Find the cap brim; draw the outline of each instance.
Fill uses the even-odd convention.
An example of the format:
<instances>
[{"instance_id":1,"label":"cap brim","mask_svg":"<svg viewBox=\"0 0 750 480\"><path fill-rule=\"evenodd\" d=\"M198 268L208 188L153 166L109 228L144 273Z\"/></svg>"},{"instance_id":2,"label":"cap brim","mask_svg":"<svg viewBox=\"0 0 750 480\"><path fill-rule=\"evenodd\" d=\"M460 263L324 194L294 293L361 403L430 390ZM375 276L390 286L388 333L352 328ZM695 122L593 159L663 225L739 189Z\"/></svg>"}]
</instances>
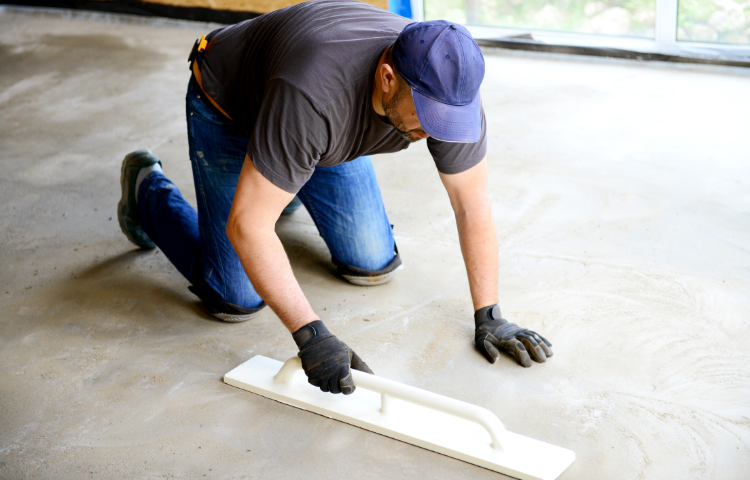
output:
<instances>
[{"instance_id":1,"label":"cap brim","mask_svg":"<svg viewBox=\"0 0 750 480\"><path fill-rule=\"evenodd\" d=\"M429 98L412 89L411 90L416 112L422 128L430 136L438 140L449 142L472 143L479 141L481 134L481 117L480 108L481 102L478 94L470 104L460 106L448 105Z\"/></svg>"}]
</instances>

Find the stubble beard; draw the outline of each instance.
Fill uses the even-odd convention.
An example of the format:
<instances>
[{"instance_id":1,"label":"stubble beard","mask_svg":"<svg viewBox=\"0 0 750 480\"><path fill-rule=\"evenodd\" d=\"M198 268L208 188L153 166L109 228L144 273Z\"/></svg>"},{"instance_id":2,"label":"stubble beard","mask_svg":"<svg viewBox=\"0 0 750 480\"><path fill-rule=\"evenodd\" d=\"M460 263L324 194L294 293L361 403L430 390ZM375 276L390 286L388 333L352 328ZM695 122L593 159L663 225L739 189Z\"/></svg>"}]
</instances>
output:
<instances>
[{"instance_id":1,"label":"stubble beard","mask_svg":"<svg viewBox=\"0 0 750 480\"><path fill-rule=\"evenodd\" d=\"M404 95L404 88L400 88L390 100L386 102L382 102L382 107L386 117L402 138L411 143L421 140L421 137L417 136L415 137L416 134L407 130L403 118L398 111L398 105Z\"/></svg>"}]
</instances>

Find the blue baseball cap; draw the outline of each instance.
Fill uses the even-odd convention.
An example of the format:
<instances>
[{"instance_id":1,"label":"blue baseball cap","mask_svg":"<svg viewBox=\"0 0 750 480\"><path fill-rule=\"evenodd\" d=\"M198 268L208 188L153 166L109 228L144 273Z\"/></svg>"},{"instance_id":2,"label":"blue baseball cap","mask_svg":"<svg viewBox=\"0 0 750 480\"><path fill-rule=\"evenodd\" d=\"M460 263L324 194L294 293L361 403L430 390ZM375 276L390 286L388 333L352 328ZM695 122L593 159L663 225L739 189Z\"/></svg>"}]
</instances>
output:
<instances>
[{"instance_id":1,"label":"blue baseball cap","mask_svg":"<svg viewBox=\"0 0 750 480\"><path fill-rule=\"evenodd\" d=\"M408 24L399 35L393 47L392 56L395 69L410 86L418 119L424 131L432 137L442 141L472 143L479 141L481 134L481 122L479 89L485 73L485 65L481 51L469 32L462 26L442 20Z\"/></svg>"}]
</instances>

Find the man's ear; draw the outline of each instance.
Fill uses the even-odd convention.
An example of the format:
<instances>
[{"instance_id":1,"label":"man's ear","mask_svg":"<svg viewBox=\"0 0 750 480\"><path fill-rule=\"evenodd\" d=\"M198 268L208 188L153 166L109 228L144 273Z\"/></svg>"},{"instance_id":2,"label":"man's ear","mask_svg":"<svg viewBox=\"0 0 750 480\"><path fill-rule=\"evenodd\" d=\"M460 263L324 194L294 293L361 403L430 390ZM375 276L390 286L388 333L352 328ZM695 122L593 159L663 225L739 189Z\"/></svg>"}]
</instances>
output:
<instances>
[{"instance_id":1,"label":"man's ear","mask_svg":"<svg viewBox=\"0 0 750 480\"><path fill-rule=\"evenodd\" d=\"M397 90L398 86L398 82L396 78L395 72L392 66L387 63L382 63L379 73L381 77L381 87L385 96L391 94Z\"/></svg>"}]
</instances>

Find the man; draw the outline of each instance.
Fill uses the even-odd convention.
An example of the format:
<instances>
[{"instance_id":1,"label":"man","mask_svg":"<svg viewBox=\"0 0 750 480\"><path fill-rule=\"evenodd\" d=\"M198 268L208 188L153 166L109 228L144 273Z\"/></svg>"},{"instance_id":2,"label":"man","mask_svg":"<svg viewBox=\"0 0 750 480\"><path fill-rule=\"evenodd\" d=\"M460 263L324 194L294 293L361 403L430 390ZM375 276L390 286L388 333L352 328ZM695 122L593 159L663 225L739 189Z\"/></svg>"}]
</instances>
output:
<instances>
[{"instance_id":1,"label":"man","mask_svg":"<svg viewBox=\"0 0 750 480\"><path fill-rule=\"evenodd\" d=\"M487 189L485 122L478 91L485 72L483 55L467 30L445 21L416 23L361 2L318 0L282 9L214 32L199 42L191 55L193 73L186 96L189 145L199 211L193 210L161 171L161 162L147 151L132 152L123 161L121 182L123 195L117 210L121 228L129 239L143 248L158 246L192 285L191 289L217 318L231 322L250 320L267 303L293 335L309 382L327 392L349 394L354 390L349 367L372 373L350 348L330 333L308 302L298 284L274 228L279 215L297 199L308 209L342 276L357 285L375 285L391 281L401 264L369 155L400 151L419 139L426 139L455 213L474 306L477 348L494 364L503 349L527 367L552 355L548 341L501 318L497 302L498 248Z\"/></svg>"}]
</instances>

